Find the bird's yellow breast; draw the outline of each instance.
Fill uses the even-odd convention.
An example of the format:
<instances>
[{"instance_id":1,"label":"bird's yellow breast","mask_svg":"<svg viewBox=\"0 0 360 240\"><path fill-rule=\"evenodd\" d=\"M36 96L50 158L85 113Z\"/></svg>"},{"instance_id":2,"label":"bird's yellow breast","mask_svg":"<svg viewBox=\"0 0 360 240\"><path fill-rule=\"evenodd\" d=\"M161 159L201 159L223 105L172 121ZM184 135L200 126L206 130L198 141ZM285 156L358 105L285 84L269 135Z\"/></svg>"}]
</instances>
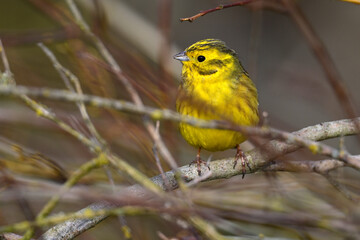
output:
<instances>
[{"instance_id":1,"label":"bird's yellow breast","mask_svg":"<svg viewBox=\"0 0 360 240\"><path fill-rule=\"evenodd\" d=\"M247 90L244 86L238 85L232 86L232 81L225 81L222 79L211 81L207 81L203 83L198 82L194 84L183 84L179 89L179 93L177 101L177 111L182 114L187 115L206 120L225 120L240 125L256 125L258 121L257 106L257 101L252 103L250 107L248 101L244 99L248 95ZM194 127L184 123L180 123L179 128L182 135L189 144L194 146L203 148L210 151L219 151L232 148L244 141L247 138L238 132L228 130L206 129ZM243 77L248 77L244 75Z\"/></svg>"}]
</instances>

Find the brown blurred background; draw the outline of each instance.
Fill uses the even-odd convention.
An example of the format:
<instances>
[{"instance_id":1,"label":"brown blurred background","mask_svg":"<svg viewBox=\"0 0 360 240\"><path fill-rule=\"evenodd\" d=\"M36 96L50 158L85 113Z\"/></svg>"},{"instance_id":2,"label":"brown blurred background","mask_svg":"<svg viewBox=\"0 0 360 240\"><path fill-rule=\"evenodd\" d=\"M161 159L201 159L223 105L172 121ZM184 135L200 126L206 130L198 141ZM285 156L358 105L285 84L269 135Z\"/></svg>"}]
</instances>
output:
<instances>
[{"instance_id":1,"label":"brown blurred background","mask_svg":"<svg viewBox=\"0 0 360 240\"><path fill-rule=\"evenodd\" d=\"M211 13L192 22L180 22L179 18L191 16L199 12L232 1L186 0L131 1L115 0L92 1L82 0L76 2L95 34L101 38L141 96L146 105L175 110L176 90L180 79L181 65L171 57L199 39L216 38L224 41L238 53L240 59L255 83L259 92L260 110L268 113L271 126L290 132L326 121L348 118L327 81L321 67L295 23L286 13L267 10L261 10L250 7L235 7ZM62 1L30 0L0 0L0 35L7 53L11 69L18 85L58 88L66 88L49 60L36 44L42 42L51 48L62 64L79 77L84 92L105 97L130 100L123 86L109 70L94 46L77 27L70 12ZM15 160L22 154L30 158L32 153L39 153L57 163L69 174L94 156L86 147L52 123L39 117L17 99L0 97L0 155L3 165L17 176L34 177L38 179L37 164L32 167L19 166ZM353 101L356 111L360 105L360 5L337 1L316 0L312 1L297 1L312 26L327 48ZM141 117L99 108L89 107L89 112L99 132L110 145L111 149L147 175L152 176L159 174L152 151L153 142L143 126ZM180 166L189 163L195 156L196 150L187 144L179 134L175 123L163 121L160 127L165 142ZM77 108L72 104L42 100L39 101L51 107L56 114L79 131L87 134ZM22 210L15 204L3 199L0 194L0 226L22 220ZM158 239L153 228L166 229L166 224L162 219L151 223L145 218L141 223L145 231L137 231L136 239ZM264 184L257 191L266 195L266 175L248 176L242 183L253 184ZM108 181L105 172L100 170L83 180L88 184ZM111 228L106 237L95 231L82 239L117 239L118 234ZM346 147L353 154L359 154L359 143L355 137L346 137ZM30 200L32 211L36 213L46 199L41 197ZM314 158L308 151L287 156L291 159ZM213 159L234 155L234 150L213 154ZM120 183L132 183L115 173L113 177ZM340 141L336 139L325 142L337 147ZM137 230L139 220L135 217L132 227ZM69 209L76 210L84 205L70 205ZM103 224L100 228L104 231L112 226ZM359 176L345 180L351 183ZM341 169L338 174L342 177L346 175ZM204 151L204 159L211 154ZM48 179L53 177L46 175L40 177ZM304 190L309 186L302 182ZM170 169L164 164L165 171ZM10 206L6 211L3 206ZM21 146L18 150L13 146Z\"/></svg>"}]
</instances>

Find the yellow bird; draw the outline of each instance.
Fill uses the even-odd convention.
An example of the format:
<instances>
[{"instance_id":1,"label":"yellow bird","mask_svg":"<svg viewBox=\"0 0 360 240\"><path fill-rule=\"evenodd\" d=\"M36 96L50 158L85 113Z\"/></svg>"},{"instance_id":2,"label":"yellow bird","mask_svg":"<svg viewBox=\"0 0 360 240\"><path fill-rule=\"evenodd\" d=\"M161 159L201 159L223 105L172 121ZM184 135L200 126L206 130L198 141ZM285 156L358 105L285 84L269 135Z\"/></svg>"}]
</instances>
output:
<instances>
[{"instance_id":1,"label":"yellow bird","mask_svg":"<svg viewBox=\"0 0 360 240\"><path fill-rule=\"evenodd\" d=\"M176 105L177 110L180 114L187 115L201 119L208 120L225 120L237 125L254 126L259 122L257 89L242 66L234 50L227 47L223 41L215 39L206 39L197 42L190 46L184 51L174 56L175 59L182 62L182 81L179 87ZM232 148L237 148L237 152L235 158L234 169L239 158L241 159L243 178L246 170L245 165L247 162L243 153L240 148L240 144L246 140L245 136L239 132L230 130L198 128L184 123L180 123L179 128L182 135L187 142L191 145L198 148L196 160L198 174L201 175L201 165L203 162L200 157L200 150L203 149L210 151L221 151Z\"/></svg>"}]
</instances>

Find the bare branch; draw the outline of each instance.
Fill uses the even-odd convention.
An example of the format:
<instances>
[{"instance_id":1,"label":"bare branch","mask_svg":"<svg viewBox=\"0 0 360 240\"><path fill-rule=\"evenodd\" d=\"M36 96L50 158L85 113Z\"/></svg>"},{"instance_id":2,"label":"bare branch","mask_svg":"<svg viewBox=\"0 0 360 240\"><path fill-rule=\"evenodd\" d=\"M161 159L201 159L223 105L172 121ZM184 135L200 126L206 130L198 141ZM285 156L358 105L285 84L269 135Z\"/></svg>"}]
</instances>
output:
<instances>
[{"instance_id":1,"label":"bare branch","mask_svg":"<svg viewBox=\"0 0 360 240\"><path fill-rule=\"evenodd\" d=\"M70 91L75 92L81 95L83 94L79 79L74 74L64 67L62 66L53 53L53 52L42 43L38 43L38 45L48 57L51 61L52 62L55 69L56 69L63 80L65 84ZM107 145L106 142L100 135L93 124L83 102L82 102L77 103L77 104L85 124L92 135L99 145L104 145L103 149ZM70 84L73 83L74 87Z\"/></svg>"},{"instance_id":2,"label":"bare branch","mask_svg":"<svg viewBox=\"0 0 360 240\"><path fill-rule=\"evenodd\" d=\"M291 163L279 162L275 162L273 168L270 161L279 156L299 149L300 146L288 144L273 140L266 144L263 148L272 150L268 154L264 154L259 150L255 149L247 153L248 158L252 164L252 172L262 169L267 170L285 170L290 171ZM341 120L339 121L329 122L316 125L305 128L293 133L294 135L313 140L323 140L329 138L350 134L349 129L355 133L356 129L351 120ZM88 219L84 219L70 220L55 226L43 235L42 239L54 239L63 240L72 238L94 226L100 221L107 217L105 216L97 216L96 220ZM233 169L233 158L212 161L210 165L212 173L205 181L223 178L228 178L232 176L242 174L241 169ZM343 162L332 160L324 160L317 162L313 161L308 164L304 163L297 170L310 172L310 171L322 173L344 166ZM181 173L183 179L187 181L191 181L197 178L198 176L196 167L191 167L187 166L180 167L178 171ZM176 180L174 171L170 171L165 173L172 189L178 188L178 184ZM168 188L169 184L165 184L161 175L149 179L154 183L164 189ZM107 208L109 203L100 202L92 204L90 208L96 207L99 209ZM59 235L55 238L53 233L66 232L67 236ZM135 191L138 191L138 185L129 187ZM204 174L207 170L204 167ZM251 174L250 170L246 173ZM86 211L86 208L80 211ZM52 233L51 237L47 236ZM75 231L68 231L72 229Z\"/></svg>"},{"instance_id":3,"label":"bare branch","mask_svg":"<svg viewBox=\"0 0 360 240\"><path fill-rule=\"evenodd\" d=\"M29 95L74 102L82 102L94 105L95 106L107 107L139 114L145 114L155 119L166 119L181 122L185 122L191 125L204 128L230 129L232 130L239 131L249 136L260 136L266 138L275 138L280 139L288 143L302 146L307 148L315 154L321 154L332 158L341 160L353 167L360 170L360 159L352 156L345 151L340 151L327 145L317 142L286 132L271 128L265 128L242 126L235 126L230 123L215 121L207 121L182 115L167 109L163 110L142 106L135 105L127 102L82 94L78 94L60 90L52 90L45 88L31 88L21 87L5 86L0 88L0 95L5 95L20 96ZM359 119L354 119L355 126L359 123ZM149 122L144 123L151 127L155 127ZM350 134L356 134L359 131L355 131ZM157 139L154 134L153 136L155 141ZM159 150L164 149L168 149L166 148L159 148ZM152 132L156 132L154 128Z\"/></svg>"},{"instance_id":4,"label":"bare branch","mask_svg":"<svg viewBox=\"0 0 360 240\"><path fill-rule=\"evenodd\" d=\"M349 118L355 118L357 114L353 104L353 101L349 92L346 88L344 83L338 71L336 66L326 48L320 38L315 31L303 13L301 9L298 5L294 0L282 0L283 4L287 8L290 15L301 31L306 39L308 44L321 65L326 76L329 84L335 93L338 100ZM360 124L358 123L356 128L360 129Z\"/></svg>"},{"instance_id":5,"label":"bare branch","mask_svg":"<svg viewBox=\"0 0 360 240\"><path fill-rule=\"evenodd\" d=\"M180 22L187 21L191 22L198 18L207 14L213 12L227 8L238 6L242 6L248 4L252 2L256 1L258 0L245 0L234 3L225 5L220 5L214 8L202 11L199 13L191 17L184 18L180 18Z\"/></svg>"},{"instance_id":6,"label":"bare branch","mask_svg":"<svg viewBox=\"0 0 360 240\"><path fill-rule=\"evenodd\" d=\"M140 96L135 89L131 84L129 80L125 75L122 70L104 44L91 30L87 23L86 23L76 5L73 0L65 0L75 18L78 25L84 32L94 43L100 53L109 65L111 69L125 87L135 105L139 107L143 107L144 106ZM176 162L160 136L156 131L155 127L149 120L145 118L143 122L147 130L155 143L158 147L160 153L173 169L176 165Z\"/></svg>"},{"instance_id":7,"label":"bare branch","mask_svg":"<svg viewBox=\"0 0 360 240\"><path fill-rule=\"evenodd\" d=\"M273 164L263 169L266 171L277 171L298 172L313 172L321 174L327 174L328 172L344 166L344 162L332 159L324 159L326 160L312 161L308 160L288 161L277 161Z\"/></svg>"}]
</instances>

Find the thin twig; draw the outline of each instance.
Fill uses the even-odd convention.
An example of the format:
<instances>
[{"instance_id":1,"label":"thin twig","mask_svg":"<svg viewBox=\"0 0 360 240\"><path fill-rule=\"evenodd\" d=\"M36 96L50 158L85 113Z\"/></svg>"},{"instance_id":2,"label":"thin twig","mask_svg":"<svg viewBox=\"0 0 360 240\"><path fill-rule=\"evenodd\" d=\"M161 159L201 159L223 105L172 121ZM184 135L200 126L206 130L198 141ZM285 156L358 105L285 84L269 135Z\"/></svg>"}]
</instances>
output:
<instances>
[{"instance_id":1,"label":"thin twig","mask_svg":"<svg viewBox=\"0 0 360 240\"><path fill-rule=\"evenodd\" d=\"M122 72L122 70L110 53L100 39L92 32L90 28L86 22L83 18L80 12L75 4L73 0L66 0L66 2L70 9L76 20L76 22L79 26L82 31L91 39L99 50L99 51L106 61L108 62L112 69L116 74L119 78L129 94L133 100L136 104L140 104L142 103L141 99L137 93L136 91Z\"/></svg>"},{"instance_id":2,"label":"thin twig","mask_svg":"<svg viewBox=\"0 0 360 240\"><path fill-rule=\"evenodd\" d=\"M108 160L105 155L100 155L99 157L94 159L91 161L84 164L76 171L72 174L64 184L58 193L53 196L45 205L42 209L37 215L35 221L43 221L45 217L47 217L56 206L59 201L61 196L73 186L84 176L96 168L99 168L108 164ZM25 239L31 238L34 233L34 228L28 228L24 236L24 240Z\"/></svg>"},{"instance_id":3,"label":"thin twig","mask_svg":"<svg viewBox=\"0 0 360 240\"><path fill-rule=\"evenodd\" d=\"M81 14L73 0L66 0L67 3L71 11L75 17L76 21L79 26L90 38L94 43L100 53L110 66L112 70L125 87L135 105L139 107L144 107L143 103L139 95L125 75L120 67L115 60L111 54L100 39L92 32L90 28L84 20ZM155 127L148 119L144 118L143 122L144 122L145 127L154 141L158 147L160 153L164 158L164 160L168 162L170 166L174 168L176 166L176 162L174 158L159 135L156 134Z\"/></svg>"},{"instance_id":4,"label":"thin twig","mask_svg":"<svg viewBox=\"0 0 360 240\"><path fill-rule=\"evenodd\" d=\"M78 168L68 179L64 184L58 193L52 197L40 212L37 217L37 219L41 219L49 215L56 205L60 199L61 195L68 191L71 187L75 185L79 180L94 169L99 168L108 164L109 162L106 156L104 155L98 155L100 156L96 158L88 162L87 162Z\"/></svg>"},{"instance_id":5,"label":"thin twig","mask_svg":"<svg viewBox=\"0 0 360 240\"><path fill-rule=\"evenodd\" d=\"M298 5L294 0L282 0L283 4L287 8L290 15L301 31L306 39L308 44L321 65L329 83L342 107L343 107L347 117L354 118L356 117L357 113L353 105L353 100L350 93L346 88L344 83L338 71L336 66L322 41L315 31ZM360 123L357 123L356 126L360 131ZM360 139L360 135L358 138Z\"/></svg>"},{"instance_id":6,"label":"thin twig","mask_svg":"<svg viewBox=\"0 0 360 240\"><path fill-rule=\"evenodd\" d=\"M155 158L156 164L162 177L163 177L163 182L164 180L165 185L168 185L168 181L164 173L164 171L161 165L161 163L160 159L158 155L156 143L155 143L152 149L153 151L154 156ZM159 133L159 131L160 121L157 121L156 124L156 129L158 135Z\"/></svg>"},{"instance_id":7,"label":"thin twig","mask_svg":"<svg viewBox=\"0 0 360 240\"><path fill-rule=\"evenodd\" d=\"M153 128L152 125L153 127L152 123L150 127L148 125L148 129L151 134L153 137L155 144L156 148L160 151L165 159L167 159L167 161L173 170L177 169L178 167L177 163L164 143L159 132L159 129ZM149 122L148 124L150 124Z\"/></svg>"},{"instance_id":8,"label":"thin twig","mask_svg":"<svg viewBox=\"0 0 360 240\"><path fill-rule=\"evenodd\" d=\"M82 102L92 104L96 106L113 108L119 110L131 111L132 113L145 114L155 119L166 119L180 122L184 122L197 127L208 128L227 129L239 131L249 136L261 136L265 138L275 138L280 139L290 144L295 144L307 148L315 154L319 154L331 157L331 158L338 159L357 169L360 169L360 159L354 157L344 151L340 151L334 148L324 144L307 139L302 138L293 134L272 128L264 128L244 126L235 126L229 123L214 121L207 121L186 116L180 114L167 109L163 110L147 107L135 105L127 102L93 96L81 94L82 95L60 90L52 90L44 88L31 88L21 87L5 86L0 88L0 95L22 96L27 95L38 96L53 99L63 100L73 102ZM150 132L153 132L154 139L160 147L161 145L157 138L155 128ZM360 122L359 119L354 119L355 126ZM168 148L164 147L165 151ZM353 134L358 132L356 130Z\"/></svg>"},{"instance_id":9,"label":"thin twig","mask_svg":"<svg viewBox=\"0 0 360 240\"><path fill-rule=\"evenodd\" d=\"M189 218L190 222L198 229L208 238L206 239L217 240L227 240L229 239L219 233L214 226L200 217L198 216L194 216Z\"/></svg>"},{"instance_id":10,"label":"thin twig","mask_svg":"<svg viewBox=\"0 0 360 240\"><path fill-rule=\"evenodd\" d=\"M52 62L55 68L58 72L64 81L66 86L67 86L70 91L75 92L81 95L83 94L83 92L78 78L72 73L69 70L62 66L53 53L42 43L38 43L38 45L44 52L49 58ZM99 145L102 145L102 148L106 148L106 142L100 135L93 124L89 116L85 106L83 102L78 102L77 104L85 124L92 135ZM70 80L75 87L75 90L70 83Z\"/></svg>"},{"instance_id":11,"label":"thin twig","mask_svg":"<svg viewBox=\"0 0 360 240\"><path fill-rule=\"evenodd\" d=\"M25 94L19 94L19 97L33 110L37 113L37 115L49 120L53 122L66 132L68 133L77 139L86 146L92 151L96 152L100 152L102 148L98 145L93 143L91 140L81 133L72 128L72 127L60 119L49 109L45 106L37 102L30 98Z\"/></svg>"},{"instance_id":12,"label":"thin twig","mask_svg":"<svg viewBox=\"0 0 360 240\"><path fill-rule=\"evenodd\" d=\"M28 97L25 93L16 95L23 101L40 116L45 118L54 122L61 128L76 138L85 145L89 147L92 151L97 151L101 148L97 145L92 144L92 142L82 134L76 131L70 126L66 123L57 117L50 109ZM8 87L15 86L16 84L15 80L11 71L9 63L7 58L0 39L0 49L2 60L4 64L6 76L2 76L2 78L6 77L6 81L1 82L0 88L4 87Z\"/></svg>"},{"instance_id":13,"label":"thin twig","mask_svg":"<svg viewBox=\"0 0 360 240\"><path fill-rule=\"evenodd\" d=\"M11 85L15 85L15 81L14 81L12 73L10 69L10 67L6 54L4 47L0 38L0 51L1 57L4 67L5 70L4 73L2 73L0 68L0 85L3 86Z\"/></svg>"},{"instance_id":14,"label":"thin twig","mask_svg":"<svg viewBox=\"0 0 360 240\"><path fill-rule=\"evenodd\" d=\"M195 15L191 17L184 18L180 18L180 22L187 21L191 22L198 18L207 14L213 12L227 8L238 6L242 6L250 3L253 2L258 1L256 0L243 0L235 3L224 5L220 5L214 8L202 11Z\"/></svg>"},{"instance_id":15,"label":"thin twig","mask_svg":"<svg viewBox=\"0 0 360 240\"><path fill-rule=\"evenodd\" d=\"M5 73L6 73L10 74L11 72L10 67L6 54L4 47L0 38L0 51L3 64L5 69Z\"/></svg>"},{"instance_id":16,"label":"thin twig","mask_svg":"<svg viewBox=\"0 0 360 240\"><path fill-rule=\"evenodd\" d=\"M314 161L308 160L286 161L282 160L276 161L272 164L271 165L264 168L264 171L276 171L297 172L313 172L321 174L325 174L338 168L343 167L344 167L345 163L338 160L330 159L326 159L324 160L320 160Z\"/></svg>"},{"instance_id":17,"label":"thin twig","mask_svg":"<svg viewBox=\"0 0 360 240\"><path fill-rule=\"evenodd\" d=\"M358 203L360 199L360 197L355 197L345 186L335 179L328 173L323 174L323 175L334 188L340 192L343 196L352 201L356 203Z\"/></svg>"},{"instance_id":18,"label":"thin twig","mask_svg":"<svg viewBox=\"0 0 360 240\"><path fill-rule=\"evenodd\" d=\"M201 176L199 176L193 180L189 182L185 185L187 185L187 187L191 187L198 184L199 183L206 180L212 175L212 171L210 169L209 171L205 171Z\"/></svg>"},{"instance_id":19,"label":"thin twig","mask_svg":"<svg viewBox=\"0 0 360 240\"><path fill-rule=\"evenodd\" d=\"M124 160L109 152L105 153L102 150L101 146L93 142L80 133L76 131L67 124L56 117L56 115L49 110L46 106L42 105L31 99L25 94L21 92L18 96L38 114L38 115L48 119L54 122L61 128L74 136L79 140L86 145L92 150L99 155L98 157L106 155L105 156L114 167L125 173L137 182L144 186L151 191L161 195L163 192L143 174L124 161ZM29 225L23 239L30 239L34 232L33 228ZM5 70L10 72L6 78L10 78L14 84L10 85L15 85L15 81L11 73L9 67ZM2 84L0 88L9 87L6 83L6 85ZM53 206L51 200L47 206ZM6 58L2 50L1 55ZM57 202L56 200L54 206ZM79 94L80 96L83 94Z\"/></svg>"},{"instance_id":20,"label":"thin twig","mask_svg":"<svg viewBox=\"0 0 360 240\"><path fill-rule=\"evenodd\" d=\"M48 88L39 88L19 86L0 86L0 95L9 96L21 97L21 95L25 95L44 98L46 99L59 100L67 102L82 102L91 106L108 108L131 113L135 114L146 115L150 117L155 120L166 119L176 121L182 121L191 122L191 120L194 120L193 124L201 127L205 122L207 127L215 127L216 123L211 124L211 122L203 120L196 119L191 117L183 116L173 111L166 109L162 110L155 108L144 106L139 106L127 101L105 98L92 95L82 94L82 95L68 91ZM152 132L156 133L155 126Z\"/></svg>"}]
</instances>

